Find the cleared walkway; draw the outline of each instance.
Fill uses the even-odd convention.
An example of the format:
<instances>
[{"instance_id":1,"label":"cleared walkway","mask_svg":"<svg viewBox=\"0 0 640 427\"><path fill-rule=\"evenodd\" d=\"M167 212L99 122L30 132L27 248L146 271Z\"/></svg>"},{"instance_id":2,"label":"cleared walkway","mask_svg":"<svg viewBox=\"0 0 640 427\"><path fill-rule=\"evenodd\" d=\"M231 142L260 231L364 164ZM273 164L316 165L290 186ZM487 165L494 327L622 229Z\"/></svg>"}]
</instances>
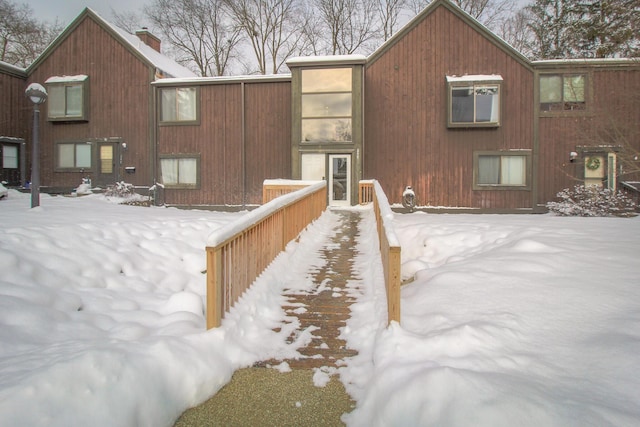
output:
<instances>
[{"instance_id":1,"label":"cleared walkway","mask_svg":"<svg viewBox=\"0 0 640 427\"><path fill-rule=\"evenodd\" d=\"M313 330L313 338L307 347L298 350L302 358L286 360L293 372L283 373L266 367L281 364L280 360L263 361L251 368L236 371L230 382L212 398L198 407L186 411L177 422L175 426L341 426L340 415L353 409L353 403L336 376L324 387L314 386L313 375L320 370L326 372L340 366L344 359L355 355L356 351L346 348L346 342L338 338L350 315L350 306L354 301L347 288L348 281L358 278L353 266L360 214L357 210L335 211L339 218L339 225L334 235L324 245L320 255L328 262L321 268L308 272L314 283L312 291L286 293L289 304L284 307L288 316L295 317L300 321L299 330L291 334L290 341L294 340L297 333L306 330Z\"/></svg>"}]
</instances>

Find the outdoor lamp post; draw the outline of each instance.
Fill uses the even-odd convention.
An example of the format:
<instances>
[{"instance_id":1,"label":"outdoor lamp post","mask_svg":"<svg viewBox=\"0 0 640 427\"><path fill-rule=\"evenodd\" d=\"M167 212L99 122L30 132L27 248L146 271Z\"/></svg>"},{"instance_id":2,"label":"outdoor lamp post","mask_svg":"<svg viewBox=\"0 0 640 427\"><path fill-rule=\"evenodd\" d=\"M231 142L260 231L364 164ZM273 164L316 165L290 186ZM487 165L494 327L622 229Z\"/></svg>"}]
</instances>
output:
<instances>
[{"instance_id":1,"label":"outdoor lamp post","mask_svg":"<svg viewBox=\"0 0 640 427\"><path fill-rule=\"evenodd\" d=\"M31 183L31 208L37 207L41 204L39 202L40 184L39 151L39 105L45 102L47 98L47 93L45 88L41 85L37 83L31 83L25 91L25 95L29 98L34 105L33 124L32 162Z\"/></svg>"}]
</instances>

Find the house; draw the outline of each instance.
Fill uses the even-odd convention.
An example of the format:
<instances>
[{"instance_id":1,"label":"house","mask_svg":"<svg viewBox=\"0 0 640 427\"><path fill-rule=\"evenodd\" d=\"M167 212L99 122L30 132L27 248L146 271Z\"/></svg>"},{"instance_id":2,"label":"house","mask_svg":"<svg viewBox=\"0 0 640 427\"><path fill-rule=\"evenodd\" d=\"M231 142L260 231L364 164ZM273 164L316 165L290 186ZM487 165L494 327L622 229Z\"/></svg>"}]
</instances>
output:
<instances>
[{"instance_id":1,"label":"house","mask_svg":"<svg viewBox=\"0 0 640 427\"><path fill-rule=\"evenodd\" d=\"M24 185L26 178L26 146L25 139L28 133L28 125L27 118L29 106L24 94L26 75L26 70L11 65L0 61L0 181L10 186L17 186Z\"/></svg>"},{"instance_id":2,"label":"house","mask_svg":"<svg viewBox=\"0 0 640 427\"><path fill-rule=\"evenodd\" d=\"M405 186L412 185L419 205L433 207L457 207L489 212L506 211L538 212L563 189L582 182L616 189L625 181L640 181L640 176L628 161L628 153L640 151L640 63L631 59L530 61L451 2L435 0L370 56L357 55L290 58L288 75L200 78L159 54L159 41L145 31L134 37L108 24L87 8L26 71L26 82L44 82L48 87L47 118L42 127L42 191L65 191L78 185L84 176L100 187L122 179L141 187L162 183L164 202L171 205L242 206L260 204L262 181L272 178L327 179L330 205L357 204L359 179L377 178L392 203L399 203ZM28 139L29 132L19 128L11 132Z\"/></svg>"},{"instance_id":3,"label":"house","mask_svg":"<svg viewBox=\"0 0 640 427\"><path fill-rule=\"evenodd\" d=\"M103 187L122 180L148 189L155 181L155 103L151 82L164 77L193 77L193 73L160 53L160 41L144 29L134 36L114 27L87 7L26 70L26 78L21 89L31 82L43 83L48 93L48 99L41 107L40 139L41 153L41 188L43 192L67 192L81 184L84 177L90 179L94 187Z\"/></svg>"}]
</instances>

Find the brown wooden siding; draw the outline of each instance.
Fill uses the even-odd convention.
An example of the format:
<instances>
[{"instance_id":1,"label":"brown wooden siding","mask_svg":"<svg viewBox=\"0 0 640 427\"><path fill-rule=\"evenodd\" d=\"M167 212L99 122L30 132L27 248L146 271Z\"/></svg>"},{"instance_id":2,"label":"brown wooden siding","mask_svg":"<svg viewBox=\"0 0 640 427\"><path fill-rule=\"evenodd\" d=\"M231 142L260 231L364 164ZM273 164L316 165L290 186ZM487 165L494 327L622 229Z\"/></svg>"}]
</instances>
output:
<instances>
[{"instance_id":1,"label":"brown wooden siding","mask_svg":"<svg viewBox=\"0 0 640 427\"><path fill-rule=\"evenodd\" d=\"M404 186L413 185L419 205L489 208L519 208L532 207L532 191L473 191L473 151L481 150L533 149L533 73L501 47L489 40L445 7L438 7L414 28L367 67L365 75L365 161L364 178L378 178L391 203L399 203ZM482 129L447 129L447 92L446 75L497 74L503 76L501 124L500 128Z\"/></svg>"},{"instance_id":2,"label":"brown wooden siding","mask_svg":"<svg viewBox=\"0 0 640 427\"><path fill-rule=\"evenodd\" d=\"M26 84L26 77L19 77L0 69L0 136L22 138L24 139L28 137L27 131L29 123L27 119L32 109L25 95Z\"/></svg>"},{"instance_id":3,"label":"brown wooden siding","mask_svg":"<svg viewBox=\"0 0 640 427\"><path fill-rule=\"evenodd\" d=\"M582 183L584 164L584 158L579 158L574 162L569 162L569 154L573 151L580 151L579 147L593 147L601 145L624 146L624 141L609 136L617 134L630 142L630 148L640 152L640 67L609 70L595 67L590 69L580 68L556 70L560 73L585 73L587 77L587 111L571 114L541 115L539 121L540 163L539 182L541 202L554 200L560 190ZM640 174L623 175L622 180L640 180Z\"/></svg>"},{"instance_id":4,"label":"brown wooden siding","mask_svg":"<svg viewBox=\"0 0 640 427\"><path fill-rule=\"evenodd\" d=\"M247 83L234 82L226 84L200 84L200 124L191 126L160 126L158 131L159 155L174 154L195 154L200 156L200 188L192 190L176 189L165 189L165 203L179 205L229 205L260 204L262 197L262 181L269 178L286 178L290 176L291 101L290 82ZM244 85L244 112L245 130L243 142L243 109L242 94Z\"/></svg>"},{"instance_id":5,"label":"brown wooden siding","mask_svg":"<svg viewBox=\"0 0 640 427\"><path fill-rule=\"evenodd\" d=\"M78 187L83 177L95 175L92 171L76 172L56 172L54 161L55 141L84 141L115 137L127 144L126 150L122 150L122 162L119 178L135 185L152 185L150 119L150 82L155 71L135 56L92 19L87 16L34 71L29 77L29 82L38 82L42 84L51 76L69 76L83 74L89 76L89 109L87 122L47 122L47 103L42 107L41 136L42 166L41 181L44 187ZM126 166L136 167L135 174L123 174Z\"/></svg>"}]
</instances>

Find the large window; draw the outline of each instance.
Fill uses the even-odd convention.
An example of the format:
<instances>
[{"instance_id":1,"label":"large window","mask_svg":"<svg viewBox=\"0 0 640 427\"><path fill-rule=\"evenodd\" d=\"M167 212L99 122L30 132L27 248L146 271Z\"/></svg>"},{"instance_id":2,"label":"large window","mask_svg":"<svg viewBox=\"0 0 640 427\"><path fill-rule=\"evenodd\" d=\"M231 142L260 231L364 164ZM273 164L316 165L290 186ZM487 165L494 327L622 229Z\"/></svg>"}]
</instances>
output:
<instances>
[{"instance_id":1,"label":"large window","mask_svg":"<svg viewBox=\"0 0 640 427\"><path fill-rule=\"evenodd\" d=\"M163 184L167 187L180 188L195 188L199 187L199 168L200 160L198 155L163 156L160 159L160 165Z\"/></svg>"},{"instance_id":2,"label":"large window","mask_svg":"<svg viewBox=\"0 0 640 427\"><path fill-rule=\"evenodd\" d=\"M160 117L160 121L164 123L183 124L192 124L197 122L198 118L197 104L198 90L195 88L162 88L160 91L160 100L161 106Z\"/></svg>"},{"instance_id":3,"label":"large window","mask_svg":"<svg viewBox=\"0 0 640 427\"><path fill-rule=\"evenodd\" d=\"M586 79L585 75L542 75L540 78L540 111L547 112L585 110L586 106L585 97L585 87Z\"/></svg>"},{"instance_id":4,"label":"large window","mask_svg":"<svg viewBox=\"0 0 640 427\"><path fill-rule=\"evenodd\" d=\"M302 141L308 143L339 142L352 142L352 68L334 68L332 69L307 69L301 71L302 89L301 101L302 131Z\"/></svg>"},{"instance_id":5,"label":"large window","mask_svg":"<svg viewBox=\"0 0 640 427\"><path fill-rule=\"evenodd\" d=\"M56 143L56 170L80 170L91 169L92 165L92 143L81 142L79 143Z\"/></svg>"},{"instance_id":6,"label":"large window","mask_svg":"<svg viewBox=\"0 0 640 427\"><path fill-rule=\"evenodd\" d=\"M500 94L502 78L498 76L474 76L454 77L448 76L449 107L448 122L448 127L470 127L474 126L487 127L500 126Z\"/></svg>"},{"instance_id":7,"label":"large window","mask_svg":"<svg viewBox=\"0 0 640 427\"><path fill-rule=\"evenodd\" d=\"M515 151L511 152L474 152L474 189L478 190L485 189L529 189L530 183L531 155L531 151Z\"/></svg>"},{"instance_id":8,"label":"large window","mask_svg":"<svg viewBox=\"0 0 640 427\"><path fill-rule=\"evenodd\" d=\"M54 77L50 78L46 81L48 94L47 104L48 119L52 121L62 121L85 120L88 118L86 96L88 88L88 76L80 75L82 76L58 77Z\"/></svg>"}]
</instances>

